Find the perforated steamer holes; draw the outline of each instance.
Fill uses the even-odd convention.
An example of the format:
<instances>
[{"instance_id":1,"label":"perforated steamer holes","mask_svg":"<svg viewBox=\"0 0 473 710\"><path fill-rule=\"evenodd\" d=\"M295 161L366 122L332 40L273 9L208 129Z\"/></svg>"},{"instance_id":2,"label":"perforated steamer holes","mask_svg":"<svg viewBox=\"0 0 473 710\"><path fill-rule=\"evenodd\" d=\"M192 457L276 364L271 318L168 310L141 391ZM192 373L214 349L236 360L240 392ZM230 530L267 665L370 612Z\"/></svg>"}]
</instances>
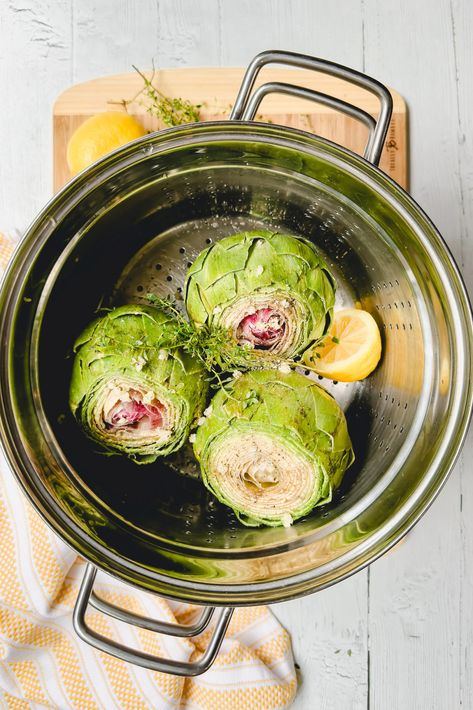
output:
<instances>
[{"instance_id":1,"label":"perforated steamer holes","mask_svg":"<svg viewBox=\"0 0 473 710\"><path fill-rule=\"evenodd\" d=\"M413 326L411 318L408 313L408 309L412 309L412 305L409 299L404 300L399 297L400 283L398 279L394 279L394 281L377 281L371 285L371 291L377 300L374 304L375 308L382 316L384 321L382 325L383 329L409 330L413 330ZM397 322L392 322L393 316L389 316L389 311L397 311L396 316Z\"/></svg>"},{"instance_id":2,"label":"perforated steamer holes","mask_svg":"<svg viewBox=\"0 0 473 710\"><path fill-rule=\"evenodd\" d=\"M203 220L179 225L153 239L129 262L117 284L114 293L114 301L117 305L128 302L149 303L147 296L150 292L164 298L169 297L174 300L181 301L186 273L199 253L213 243L217 224L214 217L212 220ZM231 226L226 219L223 236L249 227L246 223ZM208 236L211 229L212 237Z\"/></svg>"}]
</instances>

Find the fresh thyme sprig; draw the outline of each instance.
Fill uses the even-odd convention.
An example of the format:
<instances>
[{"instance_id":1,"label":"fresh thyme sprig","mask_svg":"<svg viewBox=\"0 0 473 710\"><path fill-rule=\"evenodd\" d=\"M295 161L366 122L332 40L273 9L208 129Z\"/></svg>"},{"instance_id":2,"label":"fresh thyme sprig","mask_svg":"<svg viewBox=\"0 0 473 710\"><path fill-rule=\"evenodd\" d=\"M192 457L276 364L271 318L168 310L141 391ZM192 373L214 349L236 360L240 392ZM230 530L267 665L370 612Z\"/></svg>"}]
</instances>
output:
<instances>
[{"instance_id":1,"label":"fresh thyme sprig","mask_svg":"<svg viewBox=\"0 0 473 710\"><path fill-rule=\"evenodd\" d=\"M171 98L162 93L153 83L156 75L156 70L153 63L153 71L150 79L133 64L133 68L139 75L143 79L144 85L132 99L122 99L119 101L109 101L108 103L121 105L127 112L129 106L136 102L145 108L146 112L162 121L163 124L169 127L191 123L200 121L200 110L203 104L192 104L189 100L180 98Z\"/></svg>"},{"instance_id":2,"label":"fresh thyme sprig","mask_svg":"<svg viewBox=\"0 0 473 710\"><path fill-rule=\"evenodd\" d=\"M153 83L156 71L153 63L153 72L150 79L133 64L133 68L143 80L144 86L140 93L144 96L145 100L141 102L144 106L149 114L154 116L162 121L165 125L170 127L199 121L201 104L192 104L189 100L180 98L171 98L163 94Z\"/></svg>"},{"instance_id":3,"label":"fresh thyme sprig","mask_svg":"<svg viewBox=\"0 0 473 710\"><path fill-rule=\"evenodd\" d=\"M162 298L149 292L146 297L149 302L163 310L175 320L175 326L172 347L179 347L194 357L200 360L214 381L213 386L218 387L224 387L243 371L254 368L254 354L251 348L239 345L234 341L227 329L217 326L210 327L205 324L197 328L185 318L179 310L169 298ZM261 363L261 367L287 368L296 364L275 356L271 362L271 358L267 356Z\"/></svg>"}]
</instances>

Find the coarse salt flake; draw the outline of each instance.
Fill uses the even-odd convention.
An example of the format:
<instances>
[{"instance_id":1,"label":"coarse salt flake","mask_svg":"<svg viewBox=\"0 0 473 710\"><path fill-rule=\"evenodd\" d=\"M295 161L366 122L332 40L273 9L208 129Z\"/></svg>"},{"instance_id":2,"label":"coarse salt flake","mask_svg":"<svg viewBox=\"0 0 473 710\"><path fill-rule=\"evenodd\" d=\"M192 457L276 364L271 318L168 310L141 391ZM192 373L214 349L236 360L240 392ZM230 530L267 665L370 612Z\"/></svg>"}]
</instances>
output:
<instances>
[{"instance_id":1,"label":"coarse salt flake","mask_svg":"<svg viewBox=\"0 0 473 710\"><path fill-rule=\"evenodd\" d=\"M288 528L292 526L293 520L292 516L288 513L286 513L281 516L281 520L283 527Z\"/></svg>"},{"instance_id":2,"label":"coarse salt flake","mask_svg":"<svg viewBox=\"0 0 473 710\"><path fill-rule=\"evenodd\" d=\"M189 436L189 442L191 443L195 443L196 439L196 433L195 435L194 433Z\"/></svg>"},{"instance_id":3,"label":"coarse salt flake","mask_svg":"<svg viewBox=\"0 0 473 710\"><path fill-rule=\"evenodd\" d=\"M136 357L132 358L132 363L135 367L135 369L139 372L141 371L146 363L146 359L141 356Z\"/></svg>"},{"instance_id":4,"label":"coarse salt flake","mask_svg":"<svg viewBox=\"0 0 473 710\"><path fill-rule=\"evenodd\" d=\"M258 265L256 268L255 272L257 276L259 276L263 273L264 269L265 268L261 265Z\"/></svg>"}]
</instances>

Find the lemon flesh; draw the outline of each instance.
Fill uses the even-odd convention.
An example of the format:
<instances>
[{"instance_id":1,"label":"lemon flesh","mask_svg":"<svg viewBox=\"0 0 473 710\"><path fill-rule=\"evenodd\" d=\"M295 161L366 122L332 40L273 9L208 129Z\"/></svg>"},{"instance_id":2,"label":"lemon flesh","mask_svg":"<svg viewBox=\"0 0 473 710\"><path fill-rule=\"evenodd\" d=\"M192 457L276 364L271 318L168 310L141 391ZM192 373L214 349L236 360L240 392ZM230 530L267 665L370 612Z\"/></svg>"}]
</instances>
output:
<instances>
[{"instance_id":1,"label":"lemon flesh","mask_svg":"<svg viewBox=\"0 0 473 710\"><path fill-rule=\"evenodd\" d=\"M381 356L381 339L379 330L376 322L371 314L363 310L353 308L336 311L329 331L322 341L305 353L304 362L319 374L329 379L345 382L351 382L364 379L376 368Z\"/></svg>"}]
</instances>

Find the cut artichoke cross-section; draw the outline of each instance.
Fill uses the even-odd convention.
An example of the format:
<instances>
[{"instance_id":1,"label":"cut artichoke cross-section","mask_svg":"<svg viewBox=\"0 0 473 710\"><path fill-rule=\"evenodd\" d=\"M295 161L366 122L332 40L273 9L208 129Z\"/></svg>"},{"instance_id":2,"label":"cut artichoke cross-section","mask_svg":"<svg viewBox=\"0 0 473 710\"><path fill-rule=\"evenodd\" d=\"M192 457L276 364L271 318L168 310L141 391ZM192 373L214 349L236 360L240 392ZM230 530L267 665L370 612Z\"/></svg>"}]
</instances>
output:
<instances>
[{"instance_id":1,"label":"cut artichoke cross-section","mask_svg":"<svg viewBox=\"0 0 473 710\"><path fill-rule=\"evenodd\" d=\"M312 380L295 372L285 373L274 370L257 370L246 373L215 395L208 415L197 431L194 451L200 462L203 482L220 501L233 509L241 521L247 525L289 526L294 521L310 512L314 507L329 502L333 491L340 483L346 469L352 463L354 456L344 414L335 400Z\"/></svg>"},{"instance_id":2,"label":"cut artichoke cross-section","mask_svg":"<svg viewBox=\"0 0 473 710\"><path fill-rule=\"evenodd\" d=\"M218 241L200 254L189 269L186 282L185 295L188 314L196 326L225 327L238 344L252 352L253 365L260 368L268 356L278 356L282 359L297 357L324 335L330 323L335 297L335 282L325 263L311 242L303 238L260 230L233 235ZM235 366L241 364L236 357Z\"/></svg>"},{"instance_id":3,"label":"cut artichoke cross-section","mask_svg":"<svg viewBox=\"0 0 473 710\"><path fill-rule=\"evenodd\" d=\"M202 413L208 388L206 373L202 365L175 345L175 323L172 317L156 307L135 305L121 307L109 312L89 325L77 340L75 346L75 358L70 389L70 408L88 435L109 451L125 454L138 463L148 463L179 448L187 438L192 424Z\"/></svg>"}]
</instances>

